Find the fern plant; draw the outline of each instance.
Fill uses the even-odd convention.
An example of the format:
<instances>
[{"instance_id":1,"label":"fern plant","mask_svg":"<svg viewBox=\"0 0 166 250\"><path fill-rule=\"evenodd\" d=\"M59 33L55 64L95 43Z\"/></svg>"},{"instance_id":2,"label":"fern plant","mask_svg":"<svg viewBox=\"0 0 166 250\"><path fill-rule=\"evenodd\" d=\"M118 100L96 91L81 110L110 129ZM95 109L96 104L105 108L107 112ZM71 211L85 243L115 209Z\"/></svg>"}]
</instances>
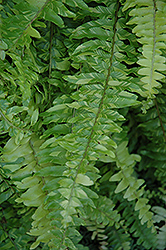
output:
<instances>
[{"instance_id":1,"label":"fern plant","mask_svg":"<svg viewBox=\"0 0 166 250\"><path fill-rule=\"evenodd\" d=\"M160 221L152 213L163 211L164 203L161 196L165 186L165 119L164 115L165 91L165 11L166 5L164 1L98 0L48 0L32 1L11 0L1 1L0 66L0 116L1 156L0 187L1 239L0 248L5 249L55 249L62 250L87 249L81 231L81 226L92 233L92 240L97 240L99 249L164 249L165 245L158 241L165 229ZM154 168L153 180L149 179ZM13 227L12 223L13 217L15 222Z\"/></svg>"}]
</instances>

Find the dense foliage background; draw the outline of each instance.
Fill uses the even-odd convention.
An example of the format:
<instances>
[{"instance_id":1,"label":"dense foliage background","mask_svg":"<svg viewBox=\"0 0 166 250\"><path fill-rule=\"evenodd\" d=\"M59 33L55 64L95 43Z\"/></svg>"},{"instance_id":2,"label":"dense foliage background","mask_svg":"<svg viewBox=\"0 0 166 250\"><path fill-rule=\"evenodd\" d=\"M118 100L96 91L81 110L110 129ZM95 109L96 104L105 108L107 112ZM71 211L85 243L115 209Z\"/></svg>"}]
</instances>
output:
<instances>
[{"instance_id":1,"label":"dense foliage background","mask_svg":"<svg viewBox=\"0 0 166 250\"><path fill-rule=\"evenodd\" d=\"M0 162L0 250L17 249L21 250L36 249L78 250L109 249L119 250L166 249L166 212L165 208L166 196L166 134L166 77L166 2L162 0L103 0L25 0L0 0L1 29L0 38Z\"/></svg>"}]
</instances>

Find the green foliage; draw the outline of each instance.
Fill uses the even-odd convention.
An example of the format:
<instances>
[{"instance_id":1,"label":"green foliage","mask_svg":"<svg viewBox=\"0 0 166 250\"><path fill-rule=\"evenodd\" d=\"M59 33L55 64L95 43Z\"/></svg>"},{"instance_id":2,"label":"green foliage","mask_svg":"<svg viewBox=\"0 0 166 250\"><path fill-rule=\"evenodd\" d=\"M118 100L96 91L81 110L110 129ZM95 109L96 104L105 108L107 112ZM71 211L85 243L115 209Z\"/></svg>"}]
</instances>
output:
<instances>
[{"instance_id":1,"label":"green foliage","mask_svg":"<svg viewBox=\"0 0 166 250\"><path fill-rule=\"evenodd\" d=\"M99 249L127 250L132 249L165 249L165 185L166 181L165 146L166 139L165 132L165 75L166 71L165 56L165 19L166 5L164 1L98 0L65 0L61 1L49 0L33 1L11 0L0 2L1 27L0 38L0 136L1 141L0 170L0 249L32 249L85 250L95 248L95 244L90 245L86 244L81 228L87 228L92 242L97 242Z\"/></svg>"},{"instance_id":2,"label":"green foliage","mask_svg":"<svg viewBox=\"0 0 166 250\"><path fill-rule=\"evenodd\" d=\"M154 216L154 221L157 223L163 222L162 228L161 226L158 227L157 225L158 232L159 230L157 237L158 243L157 241L158 245L158 249L164 249L166 246L166 242L165 238L166 234L166 209L163 208L158 206L154 206L153 209L153 211L157 214L155 215Z\"/></svg>"}]
</instances>

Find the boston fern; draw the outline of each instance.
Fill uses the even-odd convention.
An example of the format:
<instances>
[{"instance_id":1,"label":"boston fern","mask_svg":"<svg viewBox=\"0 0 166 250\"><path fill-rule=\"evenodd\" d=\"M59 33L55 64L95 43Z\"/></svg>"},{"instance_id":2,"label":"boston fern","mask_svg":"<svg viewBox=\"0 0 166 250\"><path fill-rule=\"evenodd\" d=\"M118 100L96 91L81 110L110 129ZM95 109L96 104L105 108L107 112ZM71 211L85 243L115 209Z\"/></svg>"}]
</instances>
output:
<instances>
[{"instance_id":1,"label":"boston fern","mask_svg":"<svg viewBox=\"0 0 166 250\"><path fill-rule=\"evenodd\" d=\"M0 136L1 140L0 171L0 250L17 249L70 250L107 249L122 250L157 249L165 250L166 246L165 208L166 167L165 158L166 146L166 110L165 106L166 82L166 51L166 2L162 0L93 0L25 0L0 0L1 29L0 38ZM86 230L87 236L83 235Z\"/></svg>"}]
</instances>

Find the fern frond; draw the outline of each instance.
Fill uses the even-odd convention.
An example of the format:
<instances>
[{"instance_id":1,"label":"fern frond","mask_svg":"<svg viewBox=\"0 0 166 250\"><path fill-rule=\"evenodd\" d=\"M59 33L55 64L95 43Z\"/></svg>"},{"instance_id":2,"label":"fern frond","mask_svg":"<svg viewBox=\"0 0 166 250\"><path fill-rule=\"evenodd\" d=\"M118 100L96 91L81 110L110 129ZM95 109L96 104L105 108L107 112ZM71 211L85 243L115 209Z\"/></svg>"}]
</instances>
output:
<instances>
[{"instance_id":1,"label":"fern frond","mask_svg":"<svg viewBox=\"0 0 166 250\"><path fill-rule=\"evenodd\" d=\"M153 213L149 211L150 207L151 206L147 205L148 199L144 198L141 198L144 192L144 185L140 190L139 188L143 185L144 181L143 179L138 179L133 176L132 177L133 170L134 171L133 167L134 167L136 161L140 161L141 160L139 155L129 155L127 147L126 147L128 143L126 140L126 135L123 140L123 135L119 136L122 140L120 141L118 146L116 150L116 157L117 165L121 170L110 178L110 181L121 181L118 185L115 190L115 194L123 191L126 190L123 197L129 201L136 200L135 209L136 211L139 210L139 217L141 220L141 224L148 222L148 227L153 227L153 231L154 229L153 223L152 221L152 217ZM117 141L119 137L118 135L117 139Z\"/></svg>"},{"instance_id":2,"label":"fern frond","mask_svg":"<svg viewBox=\"0 0 166 250\"><path fill-rule=\"evenodd\" d=\"M133 237L131 238L135 238L137 241L137 245L139 245L143 246L147 249L155 249L156 245L156 233L152 233L150 228L146 228L148 227L144 224L143 226L140 220L140 214L138 217L138 211L134 211L134 204L135 203L131 202L130 203L125 200L123 200L119 206L118 209L119 213L123 214L121 219L124 220L124 224L129 231L130 235L131 233ZM122 199L120 195L118 199L115 195L113 200ZM133 217L129 216L130 213L134 214L133 215ZM148 207L145 207L144 210L148 210ZM152 239L153 237L153 241Z\"/></svg>"},{"instance_id":3,"label":"fern frond","mask_svg":"<svg viewBox=\"0 0 166 250\"><path fill-rule=\"evenodd\" d=\"M128 242L129 238L127 237L129 236L123 227L119 230L118 228L121 227L120 216L114 208L115 206L111 200L103 196L104 197L98 197L100 198L93 203L97 207L93 208L89 206L85 207L83 212L83 216L86 222L85 226L86 226L88 230L93 232L92 237L92 239L97 238L101 246L100 248L103 249L108 249L107 246L108 245L107 241L108 241L110 246L114 246L116 250L117 249L129 249L130 242ZM116 234L120 233L120 231L125 235L121 237L125 239L126 240L122 240L122 242L117 242ZM116 247L114 245L116 241ZM116 232L115 234L113 233Z\"/></svg>"},{"instance_id":4,"label":"fern frond","mask_svg":"<svg viewBox=\"0 0 166 250\"><path fill-rule=\"evenodd\" d=\"M103 62L107 64L104 69L98 71L101 60L96 59L96 65L88 73L82 66L82 73L74 76L65 76L64 79L75 85L83 85L71 95L72 101L67 102L67 96L55 100L55 106L46 111L47 118L44 121L45 123L52 122L60 124L49 129L45 132L46 137L55 132L55 139L51 138L41 146L51 155L46 159L59 164L56 159L60 157L61 151L63 156L63 165L66 169L63 174L64 181L57 181L60 185L58 190L62 200L59 204L62 208L60 213L63 218L62 223L64 229L63 236L55 243L61 248L65 243L65 238L66 232L73 224L77 226L77 221L84 222L76 217L77 213L81 213L81 207L85 206L87 197L92 208L95 207L92 197L97 199L97 195L85 187L93 185L99 177L97 168L94 167L94 161L104 159L106 153L111 161L115 158L114 149L116 145L113 140L109 137L109 133L120 132L121 128L115 122L124 118L116 112L112 111L110 113L110 108L119 108L137 104L136 96L122 89L111 89L109 83L113 79L113 75L115 70L113 62L117 59L113 57L116 50L115 43L117 39L116 34L116 27L118 20L117 12L116 12L115 26L112 32L112 42L109 41L109 49L106 60L102 57L105 54L100 54ZM98 36L102 28L103 21L99 21L99 29L93 28L90 36ZM46 167L45 169L39 171L36 175L51 175L51 168ZM118 82L121 78L118 73L119 64L116 71L118 75L114 77ZM61 127L64 135L57 136ZM71 132L67 131L65 133L64 127L69 128L69 124ZM97 22L92 22L85 25L90 25L95 26ZM100 40L104 42L106 38L100 36ZM103 72L103 80L101 83L101 76L100 72ZM81 58L81 63L86 64L84 59ZM72 58L75 62L75 51ZM81 52L77 49L77 57ZM87 62L91 63L91 59L88 58ZM53 192L58 194L55 189ZM53 156L59 156L53 159ZM82 201L78 200L82 197ZM87 32L86 36L90 35ZM117 4L117 11L119 6ZM71 115L73 111L73 118ZM108 22L104 22L107 24L108 27ZM65 183L68 183L66 187Z\"/></svg>"},{"instance_id":5,"label":"fern frond","mask_svg":"<svg viewBox=\"0 0 166 250\"><path fill-rule=\"evenodd\" d=\"M26 208L22 205L16 204L14 199L18 198L21 193L19 189L17 189L13 182L9 181L9 169L5 167L6 163L4 161L0 163L2 166L0 170L0 223L0 235L1 237L0 248L5 250L6 249L10 248L11 249L28 249L26 248L25 247L25 240L26 242L26 247L30 247L31 244L30 241L34 240L33 237L26 235L26 232L30 229L31 225L31 217L33 213L33 209L29 208ZM12 167L13 166L11 162L10 161L8 166ZM19 161L17 161L17 164L19 164Z\"/></svg>"},{"instance_id":6,"label":"fern frond","mask_svg":"<svg viewBox=\"0 0 166 250\"><path fill-rule=\"evenodd\" d=\"M166 245L166 236L165 238L166 234L166 209L163 208L158 206L152 207L153 211L157 214L153 216L155 217L153 218L156 223L160 223L162 220L163 224L161 227L156 226L158 230L157 240L158 238L157 244L157 248L162 250L165 249Z\"/></svg>"},{"instance_id":7,"label":"fern frond","mask_svg":"<svg viewBox=\"0 0 166 250\"><path fill-rule=\"evenodd\" d=\"M130 246L130 237L128 233L124 232L124 229L122 228L117 229L113 226L114 227L108 227L106 230L106 234L108 237L109 246L116 250L120 250L122 249L127 250L131 249Z\"/></svg>"},{"instance_id":8,"label":"fern frond","mask_svg":"<svg viewBox=\"0 0 166 250\"><path fill-rule=\"evenodd\" d=\"M165 59L162 54L162 49L165 49L166 46L164 42L165 40L165 15L163 10L165 5L165 3L161 1L160 2L154 1L144 1L138 0L133 3L129 0L124 4L124 10L130 7L136 7L130 11L130 14L133 18L127 23L137 25L133 28L133 32L138 36L138 42L142 44L142 55L139 59L137 63L142 66L138 73L141 77L141 84L145 91L139 93L143 96L153 98L158 92L157 88L161 88L161 84L160 81L164 78L163 71L166 71Z\"/></svg>"},{"instance_id":9,"label":"fern frond","mask_svg":"<svg viewBox=\"0 0 166 250\"><path fill-rule=\"evenodd\" d=\"M144 132L148 140L148 143L146 149L143 144L141 148L140 147L140 152L143 156L142 160L140 163L140 170L141 170L146 161L148 163L146 164L148 169L150 168L155 169L154 174L157 178L157 180L161 182L164 186L165 188L165 182L166 178L165 171L165 137L166 126L165 117L165 84L162 85L164 86L160 89L160 93L157 96L153 104L154 106L149 109L148 109L146 114L140 114L139 116L139 120L140 124L138 126L139 129ZM155 138L155 143L153 140L152 142L152 137Z\"/></svg>"},{"instance_id":10,"label":"fern frond","mask_svg":"<svg viewBox=\"0 0 166 250\"><path fill-rule=\"evenodd\" d=\"M10 139L6 145L3 151L3 156L4 166L3 168L7 171L9 176L20 191L23 190L20 195L16 200L16 202L21 203L23 202L27 207L36 207L38 208L32 217L36 220L35 221L32 226L39 229L32 229L34 236L40 235L44 240L45 230L45 228L43 232L41 229L44 225L49 231L50 226L44 219L43 223L43 215L45 220L46 213L48 212L44 213L42 209L45 196L45 192L41 190L44 184L41 178L33 175L37 171L41 168L38 163L38 159L36 157L37 150L43 141L38 140L37 138L28 136L23 138L18 146L15 142L15 138ZM38 220L37 213L40 209L40 220ZM35 246L39 245L40 241L41 240L37 241L31 248L35 245ZM7 161L13 162L13 164L8 164ZM36 230L41 233L35 233ZM49 242L43 240L42 242ZM42 235L41 231L43 233L43 237Z\"/></svg>"}]
</instances>

